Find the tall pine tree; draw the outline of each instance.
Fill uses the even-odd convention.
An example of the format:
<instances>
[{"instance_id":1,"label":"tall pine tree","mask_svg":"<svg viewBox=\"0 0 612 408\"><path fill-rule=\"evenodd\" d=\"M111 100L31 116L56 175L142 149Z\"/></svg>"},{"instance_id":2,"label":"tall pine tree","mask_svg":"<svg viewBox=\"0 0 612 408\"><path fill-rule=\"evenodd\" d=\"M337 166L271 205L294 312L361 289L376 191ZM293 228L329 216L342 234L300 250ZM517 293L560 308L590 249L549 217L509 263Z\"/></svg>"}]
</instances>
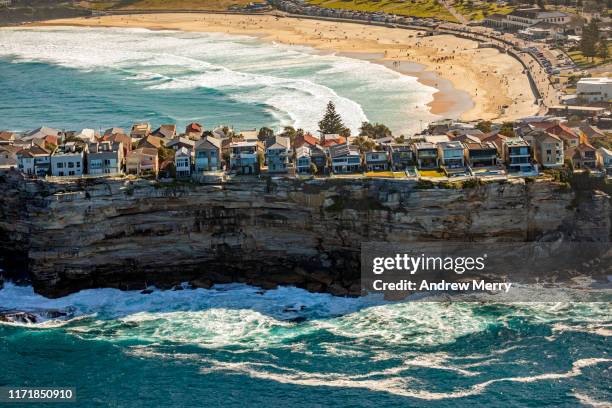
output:
<instances>
[{"instance_id":1,"label":"tall pine tree","mask_svg":"<svg viewBox=\"0 0 612 408\"><path fill-rule=\"evenodd\" d=\"M595 19L591 19L590 23L583 27L582 37L581 39L580 48L583 55L588 58L592 58L596 56L597 50L597 44L598 44L600 35L599 30L598 23Z\"/></svg>"},{"instance_id":2,"label":"tall pine tree","mask_svg":"<svg viewBox=\"0 0 612 408\"><path fill-rule=\"evenodd\" d=\"M327 134L339 134L345 136L350 135L350 131L344 124L340 116L336 111L335 106L331 100L327 106L325 115L319 123L319 131L322 135Z\"/></svg>"}]
</instances>

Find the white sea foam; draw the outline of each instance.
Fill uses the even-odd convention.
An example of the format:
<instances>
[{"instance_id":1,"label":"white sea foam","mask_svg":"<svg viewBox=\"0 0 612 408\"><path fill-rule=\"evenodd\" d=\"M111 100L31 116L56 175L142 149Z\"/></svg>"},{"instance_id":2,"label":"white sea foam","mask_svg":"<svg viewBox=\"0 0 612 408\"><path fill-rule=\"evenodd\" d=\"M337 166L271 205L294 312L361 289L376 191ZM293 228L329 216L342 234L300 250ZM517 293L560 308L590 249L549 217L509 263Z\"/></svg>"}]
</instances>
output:
<instances>
[{"instance_id":1,"label":"white sea foam","mask_svg":"<svg viewBox=\"0 0 612 408\"><path fill-rule=\"evenodd\" d=\"M277 289L264 291L256 287L239 284L216 285L213 289L166 290L156 290L149 294L143 294L138 291L122 291L115 289L93 289L85 290L60 298L52 299L36 294L31 286L20 286L7 282L0 292L0 308L7 310L33 311L40 310L53 310L68 311L71 317L95 314L102 320L124 318L141 313L139 319L148 320L146 313L156 316L165 313L206 311L210 309L247 310L274 317L278 320L290 319L299 315L309 318L327 317L345 314L376 304L384 303L380 297L356 298L341 298L326 294L315 294L293 287L281 287Z\"/></svg>"},{"instance_id":2,"label":"white sea foam","mask_svg":"<svg viewBox=\"0 0 612 408\"><path fill-rule=\"evenodd\" d=\"M197 354L179 353L164 353L145 348L131 348L128 354L143 357L177 360L187 360L201 365L200 372L204 374L222 372L246 375L252 378L274 381L279 383L306 386L323 387L359 388L380 392L384 392L399 396L428 400L437 400L461 398L480 394L490 386L496 383L503 382L530 383L534 382L566 379L581 375L584 368L590 367L600 364L612 362L610 358L588 358L575 361L569 371L561 372L543 373L538 375L497 378L478 383L468 387L447 392L435 392L419 388L420 382L416 378L400 374L408 368L403 366L380 371L375 371L365 374L358 374L309 372L265 362L234 362L220 361L203 357ZM445 368L433 366L439 369Z\"/></svg>"},{"instance_id":3,"label":"white sea foam","mask_svg":"<svg viewBox=\"0 0 612 408\"><path fill-rule=\"evenodd\" d=\"M48 299L34 293L31 287L22 287L7 283L0 293L0 308L30 311L58 310L67 313L67 318L96 315L95 336L110 341L127 339L137 333L139 338L152 342L166 341L193 344L208 348L219 348L236 345L257 351L271 346L282 347L287 340L318 332L326 332L349 341L349 347L330 350L338 354L361 354L365 351L374 351L373 344L418 346L446 344L466 335L482 332L492 325L503 325L507 319L521 317L538 323L559 324L570 327L584 328L571 321L587 322L586 329L605 336L609 326L609 303L574 304L568 321L568 308L555 304L537 304L510 306L507 312L499 315L477 313L473 303L388 303L375 296L364 298L340 298L325 294L313 294L301 289L286 287L266 291L240 284L221 285L209 290L154 291L150 294L112 289L85 290L59 299ZM466 359L488 359L512 350L517 346L502 347L489 354L465 356ZM88 322L71 322L69 329L81 334L86 333L93 323ZM114 326L116 321L125 324L117 331L104 331L105 327ZM297 324L291 322L295 317L306 318L304 322ZM415 358L409 355L401 358L408 360ZM374 353L385 353L383 348ZM376 361L383 357L373 356Z\"/></svg>"},{"instance_id":4,"label":"white sea foam","mask_svg":"<svg viewBox=\"0 0 612 408\"><path fill-rule=\"evenodd\" d=\"M575 391L572 395L578 399L582 404L594 407L595 408L612 408L612 402L606 401L600 401L582 393L576 392Z\"/></svg>"},{"instance_id":5,"label":"white sea foam","mask_svg":"<svg viewBox=\"0 0 612 408\"><path fill-rule=\"evenodd\" d=\"M561 323L556 323L552 325L552 329L555 334L559 334L565 332L581 332L599 335L599 336L608 337L612 336L612 324L593 324L569 325Z\"/></svg>"},{"instance_id":6,"label":"white sea foam","mask_svg":"<svg viewBox=\"0 0 612 408\"><path fill-rule=\"evenodd\" d=\"M149 294L111 289L86 290L58 299L47 299L34 293L31 287L20 287L8 282L0 292L0 307L4 309L68 311L71 319L64 329L80 338L112 342L137 341L145 344L128 348L126 352L134 356L189 361L200 366L202 374L219 373L243 375L253 378L303 386L355 388L426 400L437 400L459 398L480 394L493 384L501 382L529 383L540 381L556 381L579 376L585 368L612 362L607 358L585 358L575 361L567 371L543 372L531 375L499 377L482 381L479 377L486 366L509 363L500 361L506 354L528 346L509 343L479 354L461 356L439 351L425 353L418 348L449 344L463 336L484 331L491 325L503 324L505 320L522 316L538 323L545 322L561 330L578 325L572 321L589 321L593 327L607 327L610 306L602 304L551 304L507 305L507 311L499 313L479 313L476 304L444 303L388 303L379 298L339 298L324 294L313 294L297 288L282 288L266 291L239 284L221 285L209 290L155 291ZM350 361L377 362L385 367L363 371L365 366L347 373L316 366L316 372L285 365L278 354L289 350L310 360L332 356ZM442 391L430 387L411 373L422 369L445 372L475 383ZM228 353L257 353L257 362L249 354L227 361L196 353L167 352L168 347L185 344ZM58 327L62 322L49 321L29 327L45 329ZM298 316L307 317L306 321L295 323L290 320ZM332 342L317 340L331 335L336 339ZM520 359L510 363L521 366ZM568 314L571 309L573 315L568 323Z\"/></svg>"},{"instance_id":7,"label":"white sea foam","mask_svg":"<svg viewBox=\"0 0 612 408\"><path fill-rule=\"evenodd\" d=\"M19 62L37 61L85 71L98 70L111 70L125 74L125 80L144 81L146 87L170 91L200 88L219 90L235 100L266 106L282 122L314 131L328 101L333 101L348 126L356 132L362 121L370 120L389 123L395 130L410 133L415 131L420 120L426 122L436 117L428 113L426 104L431 101L435 89L419 84L415 78L405 76L380 65L361 60L331 55L321 55L309 48L264 44L253 38L215 33L187 33L138 29L57 27L29 29L0 29L0 56Z\"/></svg>"}]
</instances>

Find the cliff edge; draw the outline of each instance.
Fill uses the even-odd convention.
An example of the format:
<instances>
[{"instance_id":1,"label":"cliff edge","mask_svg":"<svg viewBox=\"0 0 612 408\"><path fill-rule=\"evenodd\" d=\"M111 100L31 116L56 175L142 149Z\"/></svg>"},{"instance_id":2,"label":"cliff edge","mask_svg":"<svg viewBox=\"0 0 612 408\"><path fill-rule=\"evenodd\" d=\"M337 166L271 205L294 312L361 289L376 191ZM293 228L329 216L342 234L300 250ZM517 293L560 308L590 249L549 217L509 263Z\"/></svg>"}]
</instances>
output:
<instances>
[{"instance_id":1,"label":"cliff edge","mask_svg":"<svg viewBox=\"0 0 612 408\"><path fill-rule=\"evenodd\" d=\"M483 242L548 240L562 237L566 240L610 242L612 208L609 195L596 192L580 197L562 184L544 180L529 182L521 179L456 188L427 188L417 181L384 179L317 179L313 180L238 178L213 184L163 183L139 179L87 179L57 182L25 179L16 172L0 177L3 198L0 202L0 252L6 261L24 265L36 291L46 296L57 297L85 288L108 287L140 289L152 284L168 288L188 280L195 286L207 287L215 283L242 282L269 288L279 285L292 285L339 295L359 295L360 247L364 241L405 242L428 240L479 241Z\"/></svg>"}]
</instances>

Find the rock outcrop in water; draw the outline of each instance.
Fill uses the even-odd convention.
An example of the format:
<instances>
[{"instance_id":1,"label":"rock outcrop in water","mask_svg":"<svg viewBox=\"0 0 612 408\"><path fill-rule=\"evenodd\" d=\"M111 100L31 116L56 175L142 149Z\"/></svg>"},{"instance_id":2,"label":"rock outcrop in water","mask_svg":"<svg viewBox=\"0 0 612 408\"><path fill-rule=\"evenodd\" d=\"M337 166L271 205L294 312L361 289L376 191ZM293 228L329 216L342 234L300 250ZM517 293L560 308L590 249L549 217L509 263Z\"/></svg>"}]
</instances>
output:
<instances>
[{"instance_id":1,"label":"rock outcrop in water","mask_svg":"<svg viewBox=\"0 0 612 408\"><path fill-rule=\"evenodd\" d=\"M360 245L367 241L411 242L418 240L491 241L526 241L559 238L584 241L609 241L611 228L611 199L603 193L593 193L587 198L577 199L573 191L551 181L526 182L521 179L460 189L425 189L415 181L376 179L326 179L306 181L248 178L203 185L180 183L163 184L145 180L86 179L72 182L48 182L23 179L19 174L11 173L0 181L3 192L0 208L0 248L6 260L25 260L35 291L55 298L84 288L109 287L140 290L151 284L168 288L185 281L204 288L214 283L243 282L268 288L278 285L295 285L313 291L326 291L338 295L359 294Z\"/></svg>"}]
</instances>

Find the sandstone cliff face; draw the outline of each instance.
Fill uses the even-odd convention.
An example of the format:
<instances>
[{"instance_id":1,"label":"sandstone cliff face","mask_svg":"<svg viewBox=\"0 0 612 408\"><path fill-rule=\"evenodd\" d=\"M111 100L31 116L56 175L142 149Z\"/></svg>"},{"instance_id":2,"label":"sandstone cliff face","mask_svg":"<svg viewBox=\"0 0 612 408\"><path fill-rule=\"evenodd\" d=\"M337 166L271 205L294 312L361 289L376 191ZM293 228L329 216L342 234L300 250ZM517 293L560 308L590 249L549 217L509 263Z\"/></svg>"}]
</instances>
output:
<instances>
[{"instance_id":1,"label":"sandstone cliff face","mask_svg":"<svg viewBox=\"0 0 612 408\"><path fill-rule=\"evenodd\" d=\"M461 189L421 189L414 181L373 179L359 180L333 179L306 181L246 178L211 185L173 184L164 185L144 180L84 180L77 182L50 183L23 179L13 173L0 182L4 192L0 208L0 250L6 254L26 257L31 278L36 290L47 296L59 296L82 288L111 286L126 289L142 289L148 284L168 287L187 280L199 286L228 282L244 282L265 287L288 284L341 295L359 293L359 260L361 243L367 241L408 242L418 240L495 241L527 241L557 236L590 241L609 241L611 226L611 209L609 196L601 194L578 202L572 192L546 180L529 183L520 180Z\"/></svg>"}]
</instances>

